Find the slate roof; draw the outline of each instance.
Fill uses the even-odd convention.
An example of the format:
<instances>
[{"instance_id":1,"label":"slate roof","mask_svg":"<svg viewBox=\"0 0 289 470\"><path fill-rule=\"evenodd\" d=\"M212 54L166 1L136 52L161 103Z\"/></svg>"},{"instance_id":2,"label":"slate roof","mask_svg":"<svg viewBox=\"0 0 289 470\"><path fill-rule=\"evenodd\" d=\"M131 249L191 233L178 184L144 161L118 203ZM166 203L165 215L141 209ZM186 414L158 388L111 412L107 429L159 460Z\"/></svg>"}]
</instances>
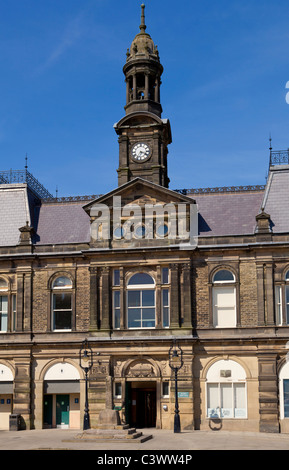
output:
<instances>
[{"instance_id":1,"label":"slate roof","mask_svg":"<svg viewBox=\"0 0 289 470\"><path fill-rule=\"evenodd\" d=\"M0 184L0 246L13 246L18 244L20 236L19 228L25 226L27 220L30 225L30 219L29 206L27 192L27 188L25 184L9 185Z\"/></svg>"},{"instance_id":2,"label":"slate roof","mask_svg":"<svg viewBox=\"0 0 289 470\"><path fill-rule=\"evenodd\" d=\"M270 215L273 233L289 232L289 165L271 167L268 179L267 186L262 204L266 213Z\"/></svg>"},{"instance_id":3,"label":"slate roof","mask_svg":"<svg viewBox=\"0 0 289 470\"><path fill-rule=\"evenodd\" d=\"M35 215L36 224L35 225L36 236L34 238L34 243L42 245L51 244L82 243L88 243L90 240L90 219L83 208L83 202L81 203L63 203L43 204L39 207L36 208Z\"/></svg>"},{"instance_id":4,"label":"slate roof","mask_svg":"<svg viewBox=\"0 0 289 470\"><path fill-rule=\"evenodd\" d=\"M289 232L289 219L287 215L289 206L289 165L280 167L272 167L268 177L266 190L259 189L254 191L205 192L200 194L192 194L191 197L197 202L199 213L199 237L210 237L242 235L254 234L256 226L256 215L260 213L262 207L271 217L273 233ZM26 184L11 185L7 184L0 184L0 246L14 246L18 244L20 235L19 228L25 225L27 220L34 227L35 231L33 242L38 245L54 245L76 243L90 243L90 219L83 207L88 205L84 201L72 202L44 202L35 205L35 200L30 196Z\"/></svg>"},{"instance_id":5,"label":"slate roof","mask_svg":"<svg viewBox=\"0 0 289 470\"><path fill-rule=\"evenodd\" d=\"M216 236L243 235L254 234L256 225L256 216L260 211L261 206L264 194L264 191L247 192L228 193L221 193L194 195L193 196L198 206L199 216L199 236L206 237Z\"/></svg>"}]
</instances>

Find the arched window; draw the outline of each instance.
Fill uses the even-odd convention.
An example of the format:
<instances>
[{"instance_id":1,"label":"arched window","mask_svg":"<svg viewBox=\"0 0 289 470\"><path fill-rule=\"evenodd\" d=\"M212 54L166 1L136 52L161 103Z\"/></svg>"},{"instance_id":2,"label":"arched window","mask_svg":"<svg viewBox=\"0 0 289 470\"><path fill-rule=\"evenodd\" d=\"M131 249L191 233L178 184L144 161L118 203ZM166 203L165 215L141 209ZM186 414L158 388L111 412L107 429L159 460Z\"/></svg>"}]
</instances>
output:
<instances>
[{"instance_id":1,"label":"arched window","mask_svg":"<svg viewBox=\"0 0 289 470\"><path fill-rule=\"evenodd\" d=\"M8 330L8 284L6 280L2 278L0 278L0 332L7 332Z\"/></svg>"},{"instance_id":2,"label":"arched window","mask_svg":"<svg viewBox=\"0 0 289 470\"><path fill-rule=\"evenodd\" d=\"M236 294L235 277L231 271L223 269L221 269L214 274L213 279L213 293L212 297L213 301L213 323L214 327L219 328L223 328L236 327Z\"/></svg>"},{"instance_id":3,"label":"arched window","mask_svg":"<svg viewBox=\"0 0 289 470\"><path fill-rule=\"evenodd\" d=\"M156 322L155 292L155 281L148 273L135 273L129 280L127 286L127 322L128 328L155 328Z\"/></svg>"},{"instance_id":4,"label":"arched window","mask_svg":"<svg viewBox=\"0 0 289 470\"><path fill-rule=\"evenodd\" d=\"M206 379L207 383L206 393L207 413L207 418L236 419L243 419L247 418L247 410L246 373L242 366L235 361L229 360L219 360L212 365L208 370Z\"/></svg>"},{"instance_id":5,"label":"arched window","mask_svg":"<svg viewBox=\"0 0 289 470\"><path fill-rule=\"evenodd\" d=\"M70 278L64 276L60 276L56 278L52 284L52 328L54 331L71 330L72 328L72 282Z\"/></svg>"}]
</instances>

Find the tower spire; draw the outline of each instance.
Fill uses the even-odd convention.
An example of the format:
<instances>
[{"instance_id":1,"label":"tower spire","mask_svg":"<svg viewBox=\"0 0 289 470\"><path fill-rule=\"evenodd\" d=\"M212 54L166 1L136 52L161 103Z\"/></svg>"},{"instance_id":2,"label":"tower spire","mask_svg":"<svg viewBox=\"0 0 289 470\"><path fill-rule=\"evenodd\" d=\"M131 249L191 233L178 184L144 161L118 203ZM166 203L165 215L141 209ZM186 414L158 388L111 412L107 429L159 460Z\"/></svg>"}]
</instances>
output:
<instances>
[{"instance_id":1,"label":"tower spire","mask_svg":"<svg viewBox=\"0 0 289 470\"><path fill-rule=\"evenodd\" d=\"M141 7L142 10L141 15L141 21L140 30L142 34L144 34L146 29L145 20L145 4L142 4Z\"/></svg>"}]
</instances>

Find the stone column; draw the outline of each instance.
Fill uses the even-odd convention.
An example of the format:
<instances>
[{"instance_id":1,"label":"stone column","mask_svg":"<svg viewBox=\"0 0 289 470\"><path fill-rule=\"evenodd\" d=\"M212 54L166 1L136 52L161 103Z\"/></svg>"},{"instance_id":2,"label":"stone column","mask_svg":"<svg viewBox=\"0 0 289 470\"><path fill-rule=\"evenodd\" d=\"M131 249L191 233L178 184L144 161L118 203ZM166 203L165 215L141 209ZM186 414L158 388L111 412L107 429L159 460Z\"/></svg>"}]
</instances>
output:
<instances>
[{"instance_id":1,"label":"stone column","mask_svg":"<svg viewBox=\"0 0 289 470\"><path fill-rule=\"evenodd\" d=\"M110 295L111 297L110 286L110 272L108 267L104 267L101 271L102 273L102 287L101 291L102 301L102 305L101 326L101 330L110 330L111 325L110 314L110 308L111 302Z\"/></svg>"},{"instance_id":2,"label":"stone column","mask_svg":"<svg viewBox=\"0 0 289 470\"><path fill-rule=\"evenodd\" d=\"M264 292L264 268L263 263L258 265L257 264L256 270L257 268L257 287L258 307L258 326L264 326L265 324L265 313Z\"/></svg>"},{"instance_id":3,"label":"stone column","mask_svg":"<svg viewBox=\"0 0 289 470\"><path fill-rule=\"evenodd\" d=\"M277 356L273 353L261 353L258 355L259 375L258 379L259 381L259 411L260 417L259 428L260 432L279 433L279 423L278 400L278 388L277 365Z\"/></svg>"},{"instance_id":4,"label":"stone column","mask_svg":"<svg viewBox=\"0 0 289 470\"><path fill-rule=\"evenodd\" d=\"M179 309L179 277L178 264L172 264L170 265L171 275L171 283L170 306L170 327L173 328L179 328L180 326Z\"/></svg>"},{"instance_id":5,"label":"stone column","mask_svg":"<svg viewBox=\"0 0 289 470\"><path fill-rule=\"evenodd\" d=\"M90 330L94 330L98 329L99 325L98 311L97 304L97 267L90 267Z\"/></svg>"}]
</instances>

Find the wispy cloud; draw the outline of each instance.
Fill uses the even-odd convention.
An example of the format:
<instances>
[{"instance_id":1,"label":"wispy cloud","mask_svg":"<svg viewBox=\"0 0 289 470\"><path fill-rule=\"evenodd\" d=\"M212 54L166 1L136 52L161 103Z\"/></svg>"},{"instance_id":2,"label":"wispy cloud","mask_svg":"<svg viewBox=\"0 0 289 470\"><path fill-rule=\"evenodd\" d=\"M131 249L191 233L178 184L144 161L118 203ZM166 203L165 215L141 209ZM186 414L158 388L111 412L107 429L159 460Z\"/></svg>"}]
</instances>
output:
<instances>
[{"instance_id":1,"label":"wispy cloud","mask_svg":"<svg viewBox=\"0 0 289 470\"><path fill-rule=\"evenodd\" d=\"M83 14L79 14L79 15L69 22L61 36L60 35L59 41L52 50L46 60L38 68L38 73L44 72L51 67L61 59L69 49L70 49L75 45L82 35L84 31L83 22Z\"/></svg>"}]
</instances>

